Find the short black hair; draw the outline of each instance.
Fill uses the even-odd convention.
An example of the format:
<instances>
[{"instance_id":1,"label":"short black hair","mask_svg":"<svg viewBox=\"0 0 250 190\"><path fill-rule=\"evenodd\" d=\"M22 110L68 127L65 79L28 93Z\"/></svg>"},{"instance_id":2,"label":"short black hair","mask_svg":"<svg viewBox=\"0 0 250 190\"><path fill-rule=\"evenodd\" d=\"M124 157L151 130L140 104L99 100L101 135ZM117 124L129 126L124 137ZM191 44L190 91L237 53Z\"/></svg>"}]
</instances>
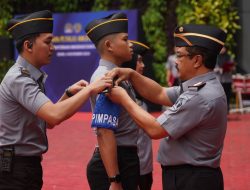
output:
<instances>
[{"instance_id":1,"label":"short black hair","mask_svg":"<svg viewBox=\"0 0 250 190\"><path fill-rule=\"evenodd\" d=\"M187 47L186 48L186 49L190 55L191 58L196 55L201 55L203 58L203 64L209 69L214 69L215 65L216 65L217 55L216 53L206 48L198 46L189 46Z\"/></svg>"},{"instance_id":2,"label":"short black hair","mask_svg":"<svg viewBox=\"0 0 250 190\"><path fill-rule=\"evenodd\" d=\"M34 43L37 37L39 37L40 33L37 33L33 34L27 35L22 38L17 40L15 44L16 47L19 54L23 52L23 45L26 40L31 41L29 42Z\"/></svg>"}]
</instances>

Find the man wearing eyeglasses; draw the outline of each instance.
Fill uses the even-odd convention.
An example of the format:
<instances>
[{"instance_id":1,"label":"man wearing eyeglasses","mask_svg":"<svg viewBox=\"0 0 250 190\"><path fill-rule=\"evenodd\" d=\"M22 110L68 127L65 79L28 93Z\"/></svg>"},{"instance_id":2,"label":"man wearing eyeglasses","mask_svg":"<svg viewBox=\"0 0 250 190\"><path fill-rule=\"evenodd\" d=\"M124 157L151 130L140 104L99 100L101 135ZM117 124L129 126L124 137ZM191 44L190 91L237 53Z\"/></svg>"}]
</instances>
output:
<instances>
[{"instance_id":1,"label":"man wearing eyeglasses","mask_svg":"<svg viewBox=\"0 0 250 190\"><path fill-rule=\"evenodd\" d=\"M118 76L117 84L123 80L130 80L137 92L145 98L153 102L170 107L156 119L151 115L139 107L127 94L123 89L117 86L111 90L111 94L108 95L111 100L122 105L129 113L139 126L145 130L152 139L162 139L160 145L158 155L158 161L161 165L162 171L163 190L223 190L223 176L220 167L220 163L227 124L227 105L225 93L213 70L215 66L217 56L224 45L226 34L220 29L213 26L203 25L184 25L176 28L174 34L176 50L176 64L182 84L178 87L165 88L150 79L145 77L130 69L114 69L108 75L112 77Z\"/></svg>"}]
</instances>

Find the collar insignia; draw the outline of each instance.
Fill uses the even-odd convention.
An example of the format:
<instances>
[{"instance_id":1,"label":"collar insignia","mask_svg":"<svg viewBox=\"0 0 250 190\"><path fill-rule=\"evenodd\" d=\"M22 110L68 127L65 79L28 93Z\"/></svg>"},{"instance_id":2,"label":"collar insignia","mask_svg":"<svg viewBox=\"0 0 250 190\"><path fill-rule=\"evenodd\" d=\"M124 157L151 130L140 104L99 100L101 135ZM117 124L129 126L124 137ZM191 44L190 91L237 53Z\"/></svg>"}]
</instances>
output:
<instances>
[{"instance_id":1,"label":"collar insignia","mask_svg":"<svg viewBox=\"0 0 250 190\"><path fill-rule=\"evenodd\" d=\"M194 89L195 87L196 90L200 90L202 88L206 85L206 82L200 82L196 83L192 86L188 86L189 89Z\"/></svg>"},{"instance_id":2,"label":"collar insignia","mask_svg":"<svg viewBox=\"0 0 250 190\"><path fill-rule=\"evenodd\" d=\"M20 68L22 74L28 76L30 76L30 73L28 69L21 67L23 68Z\"/></svg>"}]
</instances>

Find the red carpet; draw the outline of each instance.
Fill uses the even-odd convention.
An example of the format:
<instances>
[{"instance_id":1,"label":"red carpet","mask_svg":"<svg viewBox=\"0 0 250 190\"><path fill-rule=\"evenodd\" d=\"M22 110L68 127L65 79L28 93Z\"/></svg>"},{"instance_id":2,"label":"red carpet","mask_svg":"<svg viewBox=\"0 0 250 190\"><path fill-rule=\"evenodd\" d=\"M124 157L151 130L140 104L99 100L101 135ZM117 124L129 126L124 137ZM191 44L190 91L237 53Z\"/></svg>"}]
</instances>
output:
<instances>
[{"instance_id":1,"label":"red carpet","mask_svg":"<svg viewBox=\"0 0 250 190\"><path fill-rule=\"evenodd\" d=\"M86 177L86 166L93 152L96 141L95 136L90 127L90 122L91 114L87 113L78 113L67 121L64 122L55 128L48 131L49 145L49 151L44 156L43 164L44 172L44 181L43 190L89 190ZM228 128L225 141L225 145L222 160L222 169L224 174L225 190L250 190L250 168L249 164L250 158L250 134L250 114L245 114L243 115L230 115L229 117ZM159 140L153 141L154 153L154 181L152 190L161 190L161 170L159 165L156 161L156 157L158 148Z\"/></svg>"}]
</instances>

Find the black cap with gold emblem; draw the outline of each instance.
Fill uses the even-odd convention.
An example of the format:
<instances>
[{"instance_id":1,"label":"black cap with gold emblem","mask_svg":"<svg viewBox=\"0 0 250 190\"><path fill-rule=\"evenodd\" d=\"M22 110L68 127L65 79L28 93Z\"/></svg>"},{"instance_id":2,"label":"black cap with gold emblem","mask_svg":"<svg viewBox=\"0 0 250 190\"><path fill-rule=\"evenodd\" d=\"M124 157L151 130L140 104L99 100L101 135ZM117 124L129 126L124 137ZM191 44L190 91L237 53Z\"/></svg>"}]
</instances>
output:
<instances>
[{"instance_id":1,"label":"black cap with gold emblem","mask_svg":"<svg viewBox=\"0 0 250 190\"><path fill-rule=\"evenodd\" d=\"M36 12L23 16L11 19L8 24L8 30L12 35L15 40L21 39L22 38L27 35L31 34L40 33L52 33L53 29L53 21L52 14L51 12L47 10L42 10L44 11L40 11Z\"/></svg>"},{"instance_id":2,"label":"black cap with gold emblem","mask_svg":"<svg viewBox=\"0 0 250 190\"><path fill-rule=\"evenodd\" d=\"M129 40L133 45L133 52L136 54L138 54L142 56L148 52L150 48L146 45L142 43L137 41Z\"/></svg>"},{"instance_id":3,"label":"black cap with gold emblem","mask_svg":"<svg viewBox=\"0 0 250 190\"><path fill-rule=\"evenodd\" d=\"M224 45L224 43L226 39L226 33L222 30L216 27L207 25L189 24L185 25L184 25L177 27L174 33L175 42L175 46L177 47L194 46L198 46L206 48L212 51L218 55L220 51Z\"/></svg>"},{"instance_id":4,"label":"black cap with gold emblem","mask_svg":"<svg viewBox=\"0 0 250 190\"><path fill-rule=\"evenodd\" d=\"M126 14L122 13L115 13L103 18L97 19L92 21L85 27L85 31L87 35L96 46L100 39L102 39L104 36L115 33L127 33L128 31L128 20Z\"/></svg>"},{"instance_id":5,"label":"black cap with gold emblem","mask_svg":"<svg viewBox=\"0 0 250 190\"><path fill-rule=\"evenodd\" d=\"M137 60L137 56L140 55L143 57L143 56L149 52L150 48L146 45L140 42L132 40L128 40L134 45L132 46L133 50L133 55L131 60L122 64L122 67L127 68L131 68L135 70L136 68Z\"/></svg>"}]
</instances>

